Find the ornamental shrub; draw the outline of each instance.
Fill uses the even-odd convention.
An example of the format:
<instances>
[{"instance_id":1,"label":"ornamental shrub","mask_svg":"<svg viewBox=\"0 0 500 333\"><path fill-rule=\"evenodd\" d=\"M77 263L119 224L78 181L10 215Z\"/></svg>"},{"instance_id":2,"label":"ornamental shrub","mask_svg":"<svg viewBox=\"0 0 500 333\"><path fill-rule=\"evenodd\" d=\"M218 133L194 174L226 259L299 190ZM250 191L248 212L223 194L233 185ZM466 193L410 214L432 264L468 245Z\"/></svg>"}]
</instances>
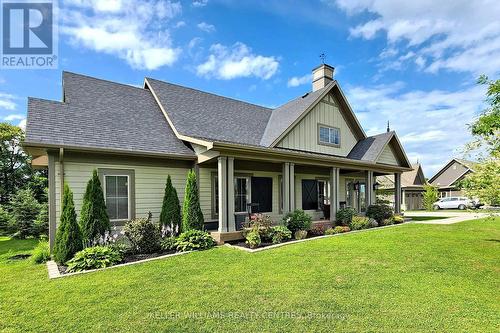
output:
<instances>
[{"instance_id":1,"label":"ornamental shrub","mask_svg":"<svg viewBox=\"0 0 500 333\"><path fill-rule=\"evenodd\" d=\"M161 250L165 252L175 251L177 247L177 241L176 237L164 237L160 242Z\"/></svg>"},{"instance_id":2,"label":"ornamental shrub","mask_svg":"<svg viewBox=\"0 0 500 333\"><path fill-rule=\"evenodd\" d=\"M385 219L388 219L393 216L393 211L391 207L387 205L383 204L376 204L368 206L366 213L366 216L374 219L379 223Z\"/></svg>"},{"instance_id":3,"label":"ornamental shrub","mask_svg":"<svg viewBox=\"0 0 500 333\"><path fill-rule=\"evenodd\" d=\"M370 219L368 217L360 216L354 216L349 226L351 230L357 230L366 229L371 227Z\"/></svg>"},{"instance_id":4,"label":"ornamental shrub","mask_svg":"<svg viewBox=\"0 0 500 333\"><path fill-rule=\"evenodd\" d=\"M307 235L308 232L304 230L299 230L294 233L294 238L297 240L304 239L308 236Z\"/></svg>"},{"instance_id":5,"label":"ornamental shrub","mask_svg":"<svg viewBox=\"0 0 500 333\"><path fill-rule=\"evenodd\" d=\"M313 236L320 236L324 235L327 228L328 228L326 225L322 224L316 224L309 230L309 234Z\"/></svg>"},{"instance_id":6,"label":"ornamental shrub","mask_svg":"<svg viewBox=\"0 0 500 333\"><path fill-rule=\"evenodd\" d=\"M75 272L93 269L105 268L116 264L121 262L123 258L120 253L107 246L97 246L93 247L89 247L75 254L74 258L68 261L68 272Z\"/></svg>"},{"instance_id":7,"label":"ornamental shrub","mask_svg":"<svg viewBox=\"0 0 500 333\"><path fill-rule=\"evenodd\" d=\"M19 238L24 239L30 236L37 236L37 231L35 227L35 222L42 208L42 206L36 199L32 190L28 189L21 189L11 198L10 207L12 213L13 225L13 231L14 236Z\"/></svg>"},{"instance_id":8,"label":"ornamental shrub","mask_svg":"<svg viewBox=\"0 0 500 333\"><path fill-rule=\"evenodd\" d=\"M277 244L282 242L285 240L291 239L292 233L287 227L283 226L275 226L273 227L272 228L272 242L273 244Z\"/></svg>"},{"instance_id":9,"label":"ornamental shrub","mask_svg":"<svg viewBox=\"0 0 500 333\"><path fill-rule=\"evenodd\" d=\"M214 240L209 233L204 231L198 230L190 230L180 234L176 241L176 247L178 251L183 251L205 250L214 247L216 244Z\"/></svg>"},{"instance_id":10,"label":"ornamental shrub","mask_svg":"<svg viewBox=\"0 0 500 333\"><path fill-rule=\"evenodd\" d=\"M49 243L46 241L40 241L34 249L32 253L31 260L34 264L39 264L44 263L50 260L50 254Z\"/></svg>"},{"instance_id":11,"label":"ornamental shrub","mask_svg":"<svg viewBox=\"0 0 500 333\"><path fill-rule=\"evenodd\" d=\"M82 250L83 246L82 238L78 223L73 200L73 194L68 185L64 184L62 211L60 219L60 224L57 229L53 253L55 261L62 264L71 259L78 251Z\"/></svg>"},{"instance_id":12,"label":"ornamental shrub","mask_svg":"<svg viewBox=\"0 0 500 333\"><path fill-rule=\"evenodd\" d=\"M135 253L139 253L143 254L156 252L160 250L160 241L161 237L159 229L157 225L150 218L140 218L129 221L125 224L124 229L125 236L129 239L132 249Z\"/></svg>"},{"instance_id":13,"label":"ornamental shrub","mask_svg":"<svg viewBox=\"0 0 500 333\"><path fill-rule=\"evenodd\" d=\"M164 227L167 231L167 235L176 235L179 231L182 219L181 218L181 214L180 205L176 189L173 187L170 175L168 175L166 183L163 201L162 208L160 216L160 227Z\"/></svg>"},{"instance_id":14,"label":"ornamental shrub","mask_svg":"<svg viewBox=\"0 0 500 333\"><path fill-rule=\"evenodd\" d=\"M294 210L296 211L286 214L283 218L283 224L293 233L299 230L310 230L312 221L311 217L302 210Z\"/></svg>"},{"instance_id":15,"label":"ornamental shrub","mask_svg":"<svg viewBox=\"0 0 500 333\"><path fill-rule=\"evenodd\" d=\"M110 232L110 221L108 216L104 199L104 195L98 175L97 171L94 168L92 178L88 181L83 200L82 208L80 216L80 225L82 232L82 236L85 246L92 246L97 244L100 238L104 238L106 232Z\"/></svg>"},{"instance_id":16,"label":"ornamental shrub","mask_svg":"<svg viewBox=\"0 0 500 333\"><path fill-rule=\"evenodd\" d=\"M248 244L251 249L257 248L261 243L261 238L259 232L255 230L251 230L246 236L246 244Z\"/></svg>"},{"instance_id":17,"label":"ornamental shrub","mask_svg":"<svg viewBox=\"0 0 500 333\"><path fill-rule=\"evenodd\" d=\"M252 215L250 220L245 223L243 230L243 236L246 236L247 233L251 231L255 231L259 233L261 241L272 241L272 226L273 222L269 215L259 214Z\"/></svg>"},{"instance_id":18,"label":"ornamental shrub","mask_svg":"<svg viewBox=\"0 0 500 333\"><path fill-rule=\"evenodd\" d=\"M393 224L400 224L404 222L404 217L400 215L395 215L391 218L393 222Z\"/></svg>"},{"instance_id":19,"label":"ornamental shrub","mask_svg":"<svg viewBox=\"0 0 500 333\"><path fill-rule=\"evenodd\" d=\"M344 207L346 208L341 208L337 211L336 216L336 223L339 225L348 225L352 221L353 215L354 217L357 213L356 209L355 209L351 207Z\"/></svg>"},{"instance_id":20,"label":"ornamental shrub","mask_svg":"<svg viewBox=\"0 0 500 333\"><path fill-rule=\"evenodd\" d=\"M203 214L201 210L197 186L196 174L192 169L188 174L186 185L184 202L183 203L182 220L181 231L183 232L191 230L203 230L204 222Z\"/></svg>"},{"instance_id":21,"label":"ornamental shrub","mask_svg":"<svg viewBox=\"0 0 500 333\"><path fill-rule=\"evenodd\" d=\"M329 235L334 234L343 233L351 231L351 229L347 226L338 226L329 229L324 233Z\"/></svg>"}]
</instances>

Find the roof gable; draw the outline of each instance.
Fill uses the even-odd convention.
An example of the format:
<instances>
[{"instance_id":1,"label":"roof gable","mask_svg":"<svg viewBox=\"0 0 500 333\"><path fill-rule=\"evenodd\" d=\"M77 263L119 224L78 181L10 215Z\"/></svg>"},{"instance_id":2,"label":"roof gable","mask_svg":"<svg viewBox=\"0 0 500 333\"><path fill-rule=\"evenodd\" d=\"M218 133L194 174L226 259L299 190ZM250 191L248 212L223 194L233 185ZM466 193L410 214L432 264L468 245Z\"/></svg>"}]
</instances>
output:
<instances>
[{"instance_id":1,"label":"roof gable","mask_svg":"<svg viewBox=\"0 0 500 333\"><path fill-rule=\"evenodd\" d=\"M194 157L194 153L180 140L175 136L150 92L140 88L98 79L73 73L63 72L63 84L65 102L58 102L32 98L28 99L28 111L26 137L26 144L44 144L78 148L91 148L157 154L182 155Z\"/></svg>"},{"instance_id":2,"label":"roof gable","mask_svg":"<svg viewBox=\"0 0 500 333\"><path fill-rule=\"evenodd\" d=\"M332 81L325 87L314 92L308 93L289 102L273 110L260 144L264 146L274 147L310 112L325 96L331 92L340 105L340 109L344 117L358 140L364 139L366 136L360 124L350 106L337 81Z\"/></svg>"},{"instance_id":3,"label":"roof gable","mask_svg":"<svg viewBox=\"0 0 500 333\"><path fill-rule=\"evenodd\" d=\"M475 162L459 159L454 158L442 167L429 181L429 183L439 186L452 186L453 184L467 173L475 171L473 169L476 163Z\"/></svg>"}]
</instances>

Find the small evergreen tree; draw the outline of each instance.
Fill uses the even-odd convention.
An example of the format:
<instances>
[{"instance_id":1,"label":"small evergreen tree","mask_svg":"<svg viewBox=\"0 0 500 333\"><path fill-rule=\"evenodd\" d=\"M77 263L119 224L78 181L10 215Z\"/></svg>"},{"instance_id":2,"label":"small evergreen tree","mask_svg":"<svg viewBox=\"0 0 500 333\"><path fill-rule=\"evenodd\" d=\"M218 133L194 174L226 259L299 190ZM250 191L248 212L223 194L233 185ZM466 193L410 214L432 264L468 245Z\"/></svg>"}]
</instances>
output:
<instances>
[{"instance_id":1,"label":"small evergreen tree","mask_svg":"<svg viewBox=\"0 0 500 333\"><path fill-rule=\"evenodd\" d=\"M57 230L56 235L55 243L53 251L55 261L62 264L71 259L75 253L83 249L83 244L81 234L77 220L73 198L73 194L68 185L66 183L64 186L63 202L62 211L60 219L60 224Z\"/></svg>"},{"instance_id":2,"label":"small evergreen tree","mask_svg":"<svg viewBox=\"0 0 500 333\"><path fill-rule=\"evenodd\" d=\"M80 219L80 226L81 228L83 241L86 246L95 246L99 238L104 237L105 233L110 231L110 222L105 205L104 196L100 181L98 175L97 170L94 170L92 177L88 182L84 196Z\"/></svg>"},{"instance_id":3,"label":"small evergreen tree","mask_svg":"<svg viewBox=\"0 0 500 333\"><path fill-rule=\"evenodd\" d=\"M197 183L195 171L191 170L188 174L186 185L184 202L183 203L182 220L182 224L181 228L182 232L193 230L202 230L204 225L204 220L200 205L197 187Z\"/></svg>"},{"instance_id":4,"label":"small evergreen tree","mask_svg":"<svg viewBox=\"0 0 500 333\"><path fill-rule=\"evenodd\" d=\"M436 187L428 184L424 185L423 202L423 204L426 210L432 210L433 208L433 203L435 203L438 199L438 191Z\"/></svg>"},{"instance_id":5,"label":"small evergreen tree","mask_svg":"<svg viewBox=\"0 0 500 333\"><path fill-rule=\"evenodd\" d=\"M37 234L35 226L35 222L42 208L42 205L38 203L31 189L24 189L18 191L12 198L10 202L10 208L11 208L14 225L15 236L23 239L29 236L36 236Z\"/></svg>"},{"instance_id":6,"label":"small evergreen tree","mask_svg":"<svg viewBox=\"0 0 500 333\"><path fill-rule=\"evenodd\" d=\"M180 205L176 189L173 187L170 175L168 175L164 195L162 208L160 216L160 228L164 225L170 233L175 235L179 231L181 222L181 214Z\"/></svg>"}]
</instances>

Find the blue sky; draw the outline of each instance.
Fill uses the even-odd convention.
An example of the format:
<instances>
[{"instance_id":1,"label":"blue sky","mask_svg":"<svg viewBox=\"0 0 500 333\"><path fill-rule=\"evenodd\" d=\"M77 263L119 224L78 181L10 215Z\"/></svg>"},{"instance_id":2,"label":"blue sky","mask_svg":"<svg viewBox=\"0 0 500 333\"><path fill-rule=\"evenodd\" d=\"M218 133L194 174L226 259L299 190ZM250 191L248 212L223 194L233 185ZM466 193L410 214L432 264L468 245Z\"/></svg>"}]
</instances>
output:
<instances>
[{"instance_id":1,"label":"blue sky","mask_svg":"<svg viewBox=\"0 0 500 333\"><path fill-rule=\"evenodd\" d=\"M25 121L27 96L61 100L61 71L66 70L133 85L141 85L145 77L152 77L267 106L275 107L311 89L310 70L320 63L319 54L326 53L326 62L336 68L335 78L339 81L365 130L369 135L384 132L388 120L397 132L412 162L420 161L428 178L449 159L460 154L460 147L470 139L466 124L471 122L483 107L484 89L475 83L478 76L483 73L497 79L500 69L500 3L496 1L385 1L381 0L267 1L196 0L188 1L67 0L59 2L59 68L55 70L0 70L0 118L22 126Z\"/></svg>"}]
</instances>

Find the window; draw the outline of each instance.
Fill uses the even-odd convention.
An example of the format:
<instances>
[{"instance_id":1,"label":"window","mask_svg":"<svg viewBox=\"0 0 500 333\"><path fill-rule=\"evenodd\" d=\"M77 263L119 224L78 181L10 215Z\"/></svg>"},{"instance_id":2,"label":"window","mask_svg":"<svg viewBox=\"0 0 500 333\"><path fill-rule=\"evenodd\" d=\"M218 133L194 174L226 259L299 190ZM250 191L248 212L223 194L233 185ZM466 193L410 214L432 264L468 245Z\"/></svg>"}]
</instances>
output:
<instances>
[{"instance_id":1,"label":"window","mask_svg":"<svg viewBox=\"0 0 500 333\"><path fill-rule=\"evenodd\" d=\"M329 201L330 195L330 189L329 182L325 180L318 180L317 182L318 196L319 209L323 209L324 205L329 205L330 203L330 199Z\"/></svg>"},{"instance_id":2,"label":"window","mask_svg":"<svg viewBox=\"0 0 500 333\"><path fill-rule=\"evenodd\" d=\"M234 193L235 199L235 212L246 212L247 210L247 204L249 196L248 182L248 178L246 177L235 177L235 189Z\"/></svg>"},{"instance_id":3,"label":"window","mask_svg":"<svg viewBox=\"0 0 500 333\"><path fill-rule=\"evenodd\" d=\"M218 178L217 173L213 173L212 176L212 218L218 218L219 206L219 202L218 183Z\"/></svg>"},{"instance_id":4,"label":"window","mask_svg":"<svg viewBox=\"0 0 500 333\"><path fill-rule=\"evenodd\" d=\"M108 215L111 221L125 221L135 218L135 170L119 169L105 169L99 168L98 172L101 183L103 187L104 197ZM120 225L119 223L114 225Z\"/></svg>"},{"instance_id":5,"label":"window","mask_svg":"<svg viewBox=\"0 0 500 333\"><path fill-rule=\"evenodd\" d=\"M332 145L339 146L340 144L340 129L338 128L325 126L323 125L319 125L319 143L322 144Z\"/></svg>"},{"instance_id":6,"label":"window","mask_svg":"<svg viewBox=\"0 0 500 333\"><path fill-rule=\"evenodd\" d=\"M108 215L111 220L127 220L130 218L129 213L129 177L126 175L105 175L105 199L107 210Z\"/></svg>"}]
</instances>

